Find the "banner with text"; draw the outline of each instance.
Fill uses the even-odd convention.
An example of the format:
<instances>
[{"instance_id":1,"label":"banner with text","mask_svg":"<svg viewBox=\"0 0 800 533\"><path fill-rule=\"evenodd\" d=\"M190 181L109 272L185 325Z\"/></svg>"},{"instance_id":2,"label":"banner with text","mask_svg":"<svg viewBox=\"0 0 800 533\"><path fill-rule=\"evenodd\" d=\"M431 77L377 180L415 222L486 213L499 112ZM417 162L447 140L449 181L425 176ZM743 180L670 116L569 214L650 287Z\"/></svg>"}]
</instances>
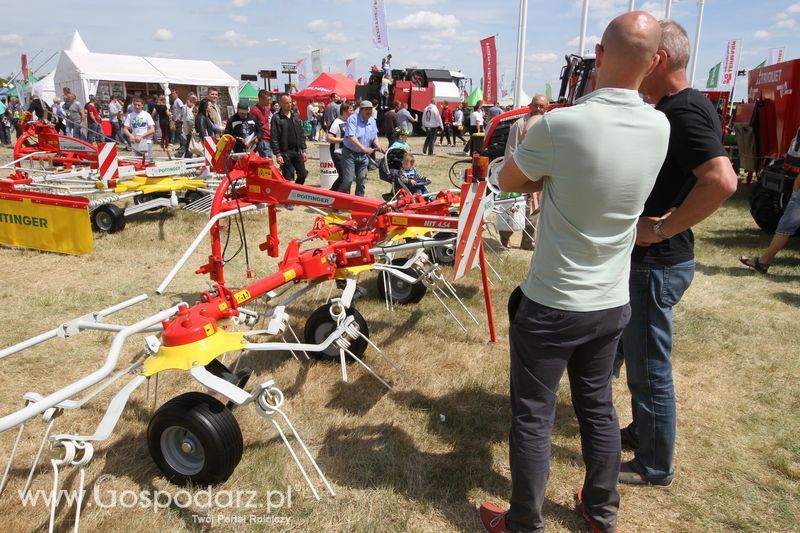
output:
<instances>
[{"instance_id":1,"label":"banner with text","mask_svg":"<svg viewBox=\"0 0 800 533\"><path fill-rule=\"evenodd\" d=\"M298 90L302 90L306 87L308 83L306 69L306 59L301 59L296 62L297 84Z\"/></svg>"},{"instance_id":2,"label":"banner with text","mask_svg":"<svg viewBox=\"0 0 800 533\"><path fill-rule=\"evenodd\" d=\"M356 75L355 58L347 58L346 61L346 76L354 81L356 79Z\"/></svg>"},{"instance_id":3,"label":"banner with text","mask_svg":"<svg viewBox=\"0 0 800 533\"><path fill-rule=\"evenodd\" d=\"M785 49L783 46L779 48L771 48L769 51L769 57L768 64L772 65L783 62Z\"/></svg>"},{"instance_id":4,"label":"banner with text","mask_svg":"<svg viewBox=\"0 0 800 533\"><path fill-rule=\"evenodd\" d=\"M710 69L706 86L707 89L716 89L719 85L719 80L722 64L721 62L716 65Z\"/></svg>"},{"instance_id":5,"label":"banner with text","mask_svg":"<svg viewBox=\"0 0 800 533\"><path fill-rule=\"evenodd\" d=\"M737 70L739 63L739 58L741 50L741 39L735 39L728 42L726 46L726 52L723 64L720 85L724 88L730 89L734 82L737 74Z\"/></svg>"},{"instance_id":6,"label":"banner with text","mask_svg":"<svg viewBox=\"0 0 800 533\"><path fill-rule=\"evenodd\" d=\"M385 11L384 9L383 0L371 0L372 27L373 43L376 48L389 48L388 37L386 27Z\"/></svg>"},{"instance_id":7,"label":"banner with text","mask_svg":"<svg viewBox=\"0 0 800 533\"><path fill-rule=\"evenodd\" d=\"M480 43L482 52L484 77L483 92L484 101L488 103L493 103L497 101L497 59L496 52L495 37L494 36L481 40Z\"/></svg>"}]
</instances>

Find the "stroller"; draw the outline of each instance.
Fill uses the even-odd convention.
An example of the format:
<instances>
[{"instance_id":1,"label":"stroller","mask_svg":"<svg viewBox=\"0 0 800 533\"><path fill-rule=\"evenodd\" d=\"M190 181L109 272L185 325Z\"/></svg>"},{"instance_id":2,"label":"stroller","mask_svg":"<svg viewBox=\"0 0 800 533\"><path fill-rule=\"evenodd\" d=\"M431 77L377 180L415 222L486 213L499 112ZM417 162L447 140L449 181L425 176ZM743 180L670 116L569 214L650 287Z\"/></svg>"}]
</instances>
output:
<instances>
[{"instance_id":1,"label":"stroller","mask_svg":"<svg viewBox=\"0 0 800 533\"><path fill-rule=\"evenodd\" d=\"M407 192L411 193L410 189L401 179L403 176L402 168L403 160L406 150L402 148L387 149L387 151L382 159L378 161L379 178L383 181L390 183L392 187L391 191L382 195L383 199L388 202L395 196L400 189L404 189ZM431 181L421 176L416 182L420 185L429 185Z\"/></svg>"}]
</instances>

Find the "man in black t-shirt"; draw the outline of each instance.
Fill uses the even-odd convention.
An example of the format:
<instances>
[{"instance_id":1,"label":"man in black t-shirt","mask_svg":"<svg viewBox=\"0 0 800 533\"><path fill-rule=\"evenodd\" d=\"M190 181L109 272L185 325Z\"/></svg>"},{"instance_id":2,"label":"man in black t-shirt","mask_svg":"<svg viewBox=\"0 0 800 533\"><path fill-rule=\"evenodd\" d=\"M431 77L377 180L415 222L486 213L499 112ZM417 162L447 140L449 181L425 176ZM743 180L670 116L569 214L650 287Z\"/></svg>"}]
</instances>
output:
<instances>
[{"instance_id":1,"label":"man in black t-shirt","mask_svg":"<svg viewBox=\"0 0 800 533\"><path fill-rule=\"evenodd\" d=\"M689 42L685 30L672 20L661 21L662 33L659 49L660 63L641 85L640 92L669 118L671 130L667 156L637 226L637 245L632 252L630 282L631 321L624 331L621 345L624 353L634 421L621 431L623 445L635 449L635 458L621 465L619 481L628 484L669 486L672 482L676 427L676 411L671 362L672 336L672 310L692 281L694 270L694 241L691 227L708 217L736 190L738 180L721 142L722 134L719 118L711 102L701 93L691 88L686 76L686 67L689 57Z\"/></svg>"},{"instance_id":2,"label":"man in black t-shirt","mask_svg":"<svg viewBox=\"0 0 800 533\"><path fill-rule=\"evenodd\" d=\"M235 137L236 141L234 152L241 153L248 151L255 146L261 136L261 128L260 123L256 117L248 111L249 107L246 102L240 101L237 105L237 113L233 115L228 119L224 133L229 134Z\"/></svg>"}]
</instances>

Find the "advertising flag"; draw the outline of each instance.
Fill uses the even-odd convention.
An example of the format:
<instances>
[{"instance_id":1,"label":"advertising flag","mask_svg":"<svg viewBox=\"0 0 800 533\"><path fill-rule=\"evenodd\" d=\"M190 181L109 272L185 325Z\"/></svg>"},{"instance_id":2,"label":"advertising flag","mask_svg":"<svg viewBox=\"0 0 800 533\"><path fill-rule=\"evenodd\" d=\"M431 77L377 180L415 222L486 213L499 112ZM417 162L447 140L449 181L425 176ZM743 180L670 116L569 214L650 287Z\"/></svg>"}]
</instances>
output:
<instances>
[{"instance_id":1,"label":"advertising flag","mask_svg":"<svg viewBox=\"0 0 800 533\"><path fill-rule=\"evenodd\" d=\"M27 84L29 81L29 74L27 56L24 52L21 56L21 69L22 81Z\"/></svg>"},{"instance_id":2,"label":"advertising flag","mask_svg":"<svg viewBox=\"0 0 800 533\"><path fill-rule=\"evenodd\" d=\"M484 75L483 94L487 102L493 103L497 101L497 59L496 52L495 37L493 36L480 41L483 60L483 69Z\"/></svg>"},{"instance_id":3,"label":"advertising flag","mask_svg":"<svg viewBox=\"0 0 800 533\"><path fill-rule=\"evenodd\" d=\"M710 69L708 78L706 86L707 89L716 89L719 85L719 78L722 64L721 62L716 65Z\"/></svg>"},{"instance_id":4,"label":"advertising flag","mask_svg":"<svg viewBox=\"0 0 800 533\"><path fill-rule=\"evenodd\" d=\"M725 58L721 71L721 78L720 85L729 89L734 83L736 77L739 61L739 57L741 50L741 39L735 39L727 42Z\"/></svg>"},{"instance_id":5,"label":"advertising flag","mask_svg":"<svg viewBox=\"0 0 800 533\"><path fill-rule=\"evenodd\" d=\"M346 61L346 74L349 79L356 80L356 75L355 58L347 58Z\"/></svg>"},{"instance_id":6,"label":"advertising flag","mask_svg":"<svg viewBox=\"0 0 800 533\"><path fill-rule=\"evenodd\" d=\"M372 27L373 43L375 48L389 48L388 38L383 0L370 0L372 19Z\"/></svg>"},{"instance_id":7,"label":"advertising flag","mask_svg":"<svg viewBox=\"0 0 800 533\"><path fill-rule=\"evenodd\" d=\"M308 83L306 69L306 59L301 59L296 62L297 82L297 86L299 90L304 89Z\"/></svg>"},{"instance_id":8,"label":"advertising flag","mask_svg":"<svg viewBox=\"0 0 800 533\"><path fill-rule=\"evenodd\" d=\"M768 65L772 65L783 62L784 58L784 54L785 48L781 47L779 48L771 48L769 51L769 56Z\"/></svg>"},{"instance_id":9,"label":"advertising flag","mask_svg":"<svg viewBox=\"0 0 800 533\"><path fill-rule=\"evenodd\" d=\"M756 69L757 69L765 67L767 63L767 60L765 60L760 63L760 64L753 68Z\"/></svg>"},{"instance_id":10,"label":"advertising flag","mask_svg":"<svg viewBox=\"0 0 800 533\"><path fill-rule=\"evenodd\" d=\"M321 57L321 53L320 49L315 49L317 50L312 50L311 54L312 66L312 75L315 80L322 72Z\"/></svg>"}]
</instances>

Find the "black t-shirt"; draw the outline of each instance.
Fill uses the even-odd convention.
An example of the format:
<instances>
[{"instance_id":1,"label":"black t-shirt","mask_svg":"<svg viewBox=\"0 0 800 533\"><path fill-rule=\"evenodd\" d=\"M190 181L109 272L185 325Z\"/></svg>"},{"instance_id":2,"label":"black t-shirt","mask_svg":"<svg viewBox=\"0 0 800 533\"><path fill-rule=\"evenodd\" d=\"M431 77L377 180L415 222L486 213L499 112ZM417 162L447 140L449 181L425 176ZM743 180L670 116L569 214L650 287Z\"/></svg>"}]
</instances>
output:
<instances>
[{"instance_id":1,"label":"black t-shirt","mask_svg":"<svg viewBox=\"0 0 800 533\"><path fill-rule=\"evenodd\" d=\"M169 122L168 107L164 104L156 104L154 107L155 114L160 122Z\"/></svg>"},{"instance_id":2,"label":"black t-shirt","mask_svg":"<svg viewBox=\"0 0 800 533\"><path fill-rule=\"evenodd\" d=\"M680 206L697 181L692 170L711 159L720 156L727 156L722 144L722 131L720 121L715 109L709 99L697 90L688 88L676 94L663 97L655 108L667 115L671 128L666 158L644 207L643 216L661 217L672 208ZM632 261L665 265L672 265L694 259L694 237L690 228L666 240L647 247L636 246L632 253Z\"/></svg>"}]
</instances>

